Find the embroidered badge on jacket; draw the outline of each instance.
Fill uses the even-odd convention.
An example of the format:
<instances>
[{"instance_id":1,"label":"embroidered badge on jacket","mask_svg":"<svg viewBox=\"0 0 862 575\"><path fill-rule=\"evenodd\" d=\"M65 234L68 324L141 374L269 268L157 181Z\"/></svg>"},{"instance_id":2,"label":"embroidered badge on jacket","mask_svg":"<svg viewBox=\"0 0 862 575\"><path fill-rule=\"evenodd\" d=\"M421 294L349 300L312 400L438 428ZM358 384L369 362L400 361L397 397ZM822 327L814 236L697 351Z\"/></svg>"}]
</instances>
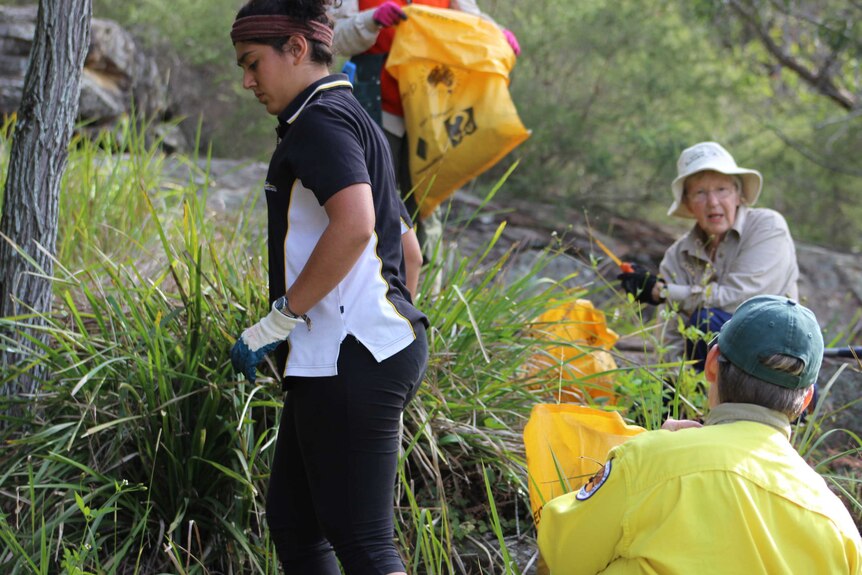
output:
<instances>
[{"instance_id":1,"label":"embroidered badge on jacket","mask_svg":"<svg viewBox=\"0 0 862 575\"><path fill-rule=\"evenodd\" d=\"M593 496L605 482L609 476L611 471L611 460L609 460L579 491L576 496L576 499L582 501L586 500Z\"/></svg>"}]
</instances>

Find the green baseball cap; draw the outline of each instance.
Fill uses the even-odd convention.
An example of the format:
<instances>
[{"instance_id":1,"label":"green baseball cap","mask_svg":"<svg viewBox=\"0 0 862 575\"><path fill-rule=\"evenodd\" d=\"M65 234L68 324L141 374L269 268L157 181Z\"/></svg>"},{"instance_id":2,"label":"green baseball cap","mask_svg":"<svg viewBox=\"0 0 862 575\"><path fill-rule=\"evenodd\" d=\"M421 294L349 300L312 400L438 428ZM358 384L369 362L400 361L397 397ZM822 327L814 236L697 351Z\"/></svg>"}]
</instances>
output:
<instances>
[{"instance_id":1,"label":"green baseball cap","mask_svg":"<svg viewBox=\"0 0 862 575\"><path fill-rule=\"evenodd\" d=\"M786 297L763 295L750 298L741 304L728 322L724 324L717 338L721 355L747 374L766 382L790 389L805 388L815 383L822 363L824 344L820 328L816 318L812 311L793 300ZM797 375L770 369L760 361L774 354L781 354L800 359L804 364L804 370Z\"/></svg>"}]
</instances>

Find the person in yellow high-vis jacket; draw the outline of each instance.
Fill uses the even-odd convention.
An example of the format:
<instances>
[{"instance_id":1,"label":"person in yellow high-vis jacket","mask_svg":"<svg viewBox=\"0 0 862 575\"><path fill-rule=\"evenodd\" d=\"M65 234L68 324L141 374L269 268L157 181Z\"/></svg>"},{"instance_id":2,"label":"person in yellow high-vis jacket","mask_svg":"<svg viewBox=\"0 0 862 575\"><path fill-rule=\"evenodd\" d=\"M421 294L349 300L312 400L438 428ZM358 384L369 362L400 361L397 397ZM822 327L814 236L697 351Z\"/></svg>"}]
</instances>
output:
<instances>
[{"instance_id":1,"label":"person in yellow high-vis jacket","mask_svg":"<svg viewBox=\"0 0 862 575\"><path fill-rule=\"evenodd\" d=\"M791 422L809 403L822 360L823 342L814 313L792 300L776 296L757 296L744 302L719 334L706 359L706 377L712 384L709 391L710 412L703 426L695 422L669 421L664 430L644 433L613 449L606 464L583 488L550 501L543 510L538 529L539 549L552 575L610 574L858 574L862 573L862 541L857 527L841 501L830 491L823 478L804 461L789 442Z\"/></svg>"}]
</instances>

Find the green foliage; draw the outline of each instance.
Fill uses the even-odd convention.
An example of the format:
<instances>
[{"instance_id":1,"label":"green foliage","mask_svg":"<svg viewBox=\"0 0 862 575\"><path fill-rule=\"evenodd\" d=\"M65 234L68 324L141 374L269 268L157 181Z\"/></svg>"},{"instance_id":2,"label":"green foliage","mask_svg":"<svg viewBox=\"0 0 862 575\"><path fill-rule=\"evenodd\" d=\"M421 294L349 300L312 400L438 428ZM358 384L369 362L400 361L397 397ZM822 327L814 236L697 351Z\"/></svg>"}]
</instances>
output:
<instances>
[{"instance_id":1,"label":"green foliage","mask_svg":"<svg viewBox=\"0 0 862 575\"><path fill-rule=\"evenodd\" d=\"M862 140L858 110L860 91L858 70L862 47L858 32L862 23L862 6L842 1L758 2L747 0L728 2L704 0L689 4L688 11L695 26L704 26L708 40L722 51L725 58L739 68L757 89L747 101L741 115L749 121L749 127L738 135L749 142L743 147L746 164L760 169L765 175L765 204L778 209L787 217L795 237L858 251L862 246L859 240L859 206L855 199L862 171L856 151ZM768 37L776 47L767 46L763 37ZM837 229L849 231L836 236L832 231Z\"/></svg>"},{"instance_id":2,"label":"green foliage","mask_svg":"<svg viewBox=\"0 0 862 575\"><path fill-rule=\"evenodd\" d=\"M136 32L136 37L150 48L161 48L159 41L166 40L186 64L206 64L225 61L233 52L229 36L230 28L236 13L242 3L237 0L209 0L205 3L193 0L175 0L168 2L161 0L140 0L132 3L113 0L94 0L93 5L94 17L114 20Z\"/></svg>"},{"instance_id":3,"label":"green foliage","mask_svg":"<svg viewBox=\"0 0 862 575\"><path fill-rule=\"evenodd\" d=\"M696 141L713 140L723 143L742 165L763 172L766 186L758 204L784 212L795 238L855 250L862 248L859 206L854 199L862 169L855 151L862 144L859 115L841 110L788 69L776 66L754 34L730 17L729 2L639 2L635 0L582 2L547 0L540 11L531 3L517 1L495 6L494 17L517 32L523 51L512 74L511 91L523 121L533 135L513 153L523 163L505 193L549 203L610 207L616 214L665 220L677 154ZM858 98L858 35L853 33L862 23L862 13L843 2L808 2L796 10L794 24L776 29L781 45L819 54L810 60L822 64L824 47L837 35L843 43L838 61L840 86ZM795 3L741 2L770 10L795 7ZM819 28L804 19L807 13L825 19ZM849 230L836 237L832 229Z\"/></svg>"},{"instance_id":4,"label":"green foliage","mask_svg":"<svg viewBox=\"0 0 862 575\"><path fill-rule=\"evenodd\" d=\"M159 150L158 141L146 146L142 133L134 123L123 122L117 134L102 132L94 139L80 135L75 136L71 145L77 152L70 155L64 175L60 205L57 258L66 265L76 265L90 260L93 254L82 252L82 247L101 250L107 258L124 257L134 260L145 248L141 239L152 237L155 231L151 217L147 212L148 192L165 187L152 195L152 200L159 204L160 211L166 211L179 205L181 201L181 190L162 179L164 156ZM129 156L119 153L103 153L111 149L133 149L136 154Z\"/></svg>"},{"instance_id":5,"label":"green foliage","mask_svg":"<svg viewBox=\"0 0 862 575\"><path fill-rule=\"evenodd\" d=\"M29 514L29 530L21 531L19 555L32 553L44 540L51 546L79 540L79 547L65 549L62 562L69 572L151 571L165 560L159 550L165 544L183 551L177 556L206 562L212 569L230 565L258 573L272 568L271 555L261 521L260 492L266 480L266 446L272 443L278 399L247 383L232 381L227 360L231 336L261 311L266 281L258 259L233 260L239 254L217 249L248 235L241 227L217 230L207 223L201 188L170 185L161 176L161 157L138 146L132 156L120 156L85 144L74 152L64 190L62 211L74 214L59 243L58 252L70 254L57 268L54 309L46 324L53 340L34 361L43 362L53 379L42 383L41 394L26 420L13 423L32 432L11 436L13 449L4 458L2 484L31 490L26 504L15 510L15 525L21 525L21 510ZM3 319L5 335L16 329L16 321ZM19 375L17 370L4 368L3 382ZM168 212L182 215L161 221ZM85 218L88 212L106 222ZM83 166L92 161L92 173Z\"/></svg>"},{"instance_id":6,"label":"green foliage","mask_svg":"<svg viewBox=\"0 0 862 575\"><path fill-rule=\"evenodd\" d=\"M725 123L722 110L734 93L742 90L739 70L730 69L700 31L688 25L677 6L670 2L644 3L633 0L574 3L559 0L546 2L542 11L517 2L497 19L512 22L525 49L513 73L512 92L524 122L534 133L516 153L523 158L523 166L508 192L542 197L543 201L575 201L588 205L611 205L624 210L646 202L666 203L668 183L672 178L676 157L683 146L705 138L724 140L735 126Z\"/></svg>"},{"instance_id":7,"label":"green foliage","mask_svg":"<svg viewBox=\"0 0 862 575\"><path fill-rule=\"evenodd\" d=\"M265 158L271 150L272 138L261 138L261 134L272 134L275 124L251 93L242 89L234 51L229 34L236 13L244 2L237 0L212 0L205 2L194 0L146 0L131 3L117 0L95 0L93 4L93 17L114 20L130 30L140 45L160 63L161 72L169 75L173 86L178 87L186 95L191 95L184 82L209 83L206 89L210 103L207 108L189 110L189 106L180 106L190 117L181 120L197 122L199 112L204 120L208 142L217 157Z\"/></svg>"}]
</instances>

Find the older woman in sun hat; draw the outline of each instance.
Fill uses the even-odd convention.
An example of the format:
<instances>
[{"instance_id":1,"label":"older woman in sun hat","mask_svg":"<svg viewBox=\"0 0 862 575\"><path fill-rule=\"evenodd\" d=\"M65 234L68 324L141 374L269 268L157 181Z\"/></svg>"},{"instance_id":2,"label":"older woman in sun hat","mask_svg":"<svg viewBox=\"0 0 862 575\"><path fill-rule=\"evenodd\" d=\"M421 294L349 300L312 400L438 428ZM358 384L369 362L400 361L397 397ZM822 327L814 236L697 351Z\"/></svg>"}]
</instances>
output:
<instances>
[{"instance_id":1,"label":"older woman in sun hat","mask_svg":"<svg viewBox=\"0 0 862 575\"><path fill-rule=\"evenodd\" d=\"M667 250L657 275L639 266L632 272L618 275L624 289L642 303L655 304L668 302L684 314L688 324L706 332L717 333L741 303L752 296L766 294L798 298L798 269L793 241L785 219L774 210L753 207L762 191L763 177L758 171L739 167L729 152L717 142L701 142L682 151L677 163L677 176L670 185L674 200L667 215L696 220L691 229ZM706 354L706 344L686 341L686 356L697 361L696 367L701 370Z\"/></svg>"}]
</instances>

